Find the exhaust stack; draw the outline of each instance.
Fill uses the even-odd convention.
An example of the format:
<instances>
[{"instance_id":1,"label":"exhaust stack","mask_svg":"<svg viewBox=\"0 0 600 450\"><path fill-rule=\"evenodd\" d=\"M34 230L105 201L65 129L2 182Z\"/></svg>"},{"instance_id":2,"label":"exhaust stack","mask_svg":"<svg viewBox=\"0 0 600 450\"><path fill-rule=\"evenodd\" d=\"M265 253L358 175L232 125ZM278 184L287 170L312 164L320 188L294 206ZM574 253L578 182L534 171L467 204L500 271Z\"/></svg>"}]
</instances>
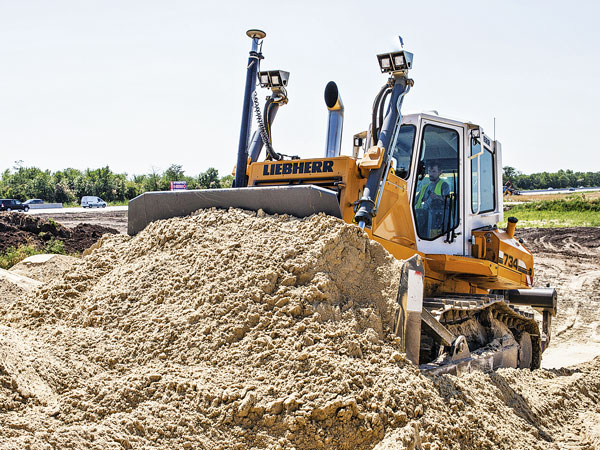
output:
<instances>
[{"instance_id":1,"label":"exhaust stack","mask_svg":"<svg viewBox=\"0 0 600 450\"><path fill-rule=\"evenodd\" d=\"M325 157L336 157L340 155L341 151L341 146L343 122L344 107L336 83L331 80L326 86L324 96L326 105L329 111L327 137Z\"/></svg>"}]
</instances>

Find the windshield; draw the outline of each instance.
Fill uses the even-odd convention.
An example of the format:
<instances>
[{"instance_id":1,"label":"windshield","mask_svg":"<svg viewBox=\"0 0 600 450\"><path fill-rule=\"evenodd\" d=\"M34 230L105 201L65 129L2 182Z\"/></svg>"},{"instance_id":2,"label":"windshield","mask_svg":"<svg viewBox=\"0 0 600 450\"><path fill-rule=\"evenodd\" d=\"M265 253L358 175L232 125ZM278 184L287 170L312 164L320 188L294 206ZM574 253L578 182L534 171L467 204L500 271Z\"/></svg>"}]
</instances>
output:
<instances>
[{"instance_id":1,"label":"windshield","mask_svg":"<svg viewBox=\"0 0 600 450\"><path fill-rule=\"evenodd\" d=\"M433 240L455 229L458 225L459 212L458 196L459 148L460 150L459 134L456 130L427 123L424 128L419 159L419 175L415 181L416 185L414 193L413 208L418 236L425 240Z\"/></svg>"},{"instance_id":2,"label":"windshield","mask_svg":"<svg viewBox=\"0 0 600 450\"><path fill-rule=\"evenodd\" d=\"M395 165L395 173L399 178L407 179L409 175L413 147L416 130L415 125L403 124L398 130L394 137L394 140L392 146L393 149L392 158Z\"/></svg>"}]
</instances>

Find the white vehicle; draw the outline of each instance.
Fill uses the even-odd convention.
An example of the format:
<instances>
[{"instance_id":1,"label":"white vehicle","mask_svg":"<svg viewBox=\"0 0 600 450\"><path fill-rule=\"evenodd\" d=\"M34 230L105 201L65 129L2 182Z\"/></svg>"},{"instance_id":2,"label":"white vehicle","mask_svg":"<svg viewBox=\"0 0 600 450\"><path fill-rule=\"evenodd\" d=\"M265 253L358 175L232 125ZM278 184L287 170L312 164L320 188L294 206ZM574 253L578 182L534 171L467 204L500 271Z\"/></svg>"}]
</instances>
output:
<instances>
[{"instance_id":1,"label":"white vehicle","mask_svg":"<svg viewBox=\"0 0 600 450\"><path fill-rule=\"evenodd\" d=\"M88 208L97 207L101 207L103 208L107 206L106 202L100 198L96 196L84 196L81 200L81 205L83 208L90 207Z\"/></svg>"}]
</instances>

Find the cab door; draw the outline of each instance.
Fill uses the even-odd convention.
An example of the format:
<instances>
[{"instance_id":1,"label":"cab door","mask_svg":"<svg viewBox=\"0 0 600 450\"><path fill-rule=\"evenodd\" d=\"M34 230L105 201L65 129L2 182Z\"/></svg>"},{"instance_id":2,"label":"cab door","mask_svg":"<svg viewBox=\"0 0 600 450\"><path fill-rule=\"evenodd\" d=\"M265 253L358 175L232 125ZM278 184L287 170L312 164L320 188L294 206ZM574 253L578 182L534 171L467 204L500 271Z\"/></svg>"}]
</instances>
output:
<instances>
[{"instance_id":1,"label":"cab door","mask_svg":"<svg viewBox=\"0 0 600 450\"><path fill-rule=\"evenodd\" d=\"M462 175L464 138L465 132L464 127L456 123L451 123L422 118L419 132L418 151L413 168L411 206L414 222L418 251L430 254L464 255L464 205L462 192L464 188L464 180Z\"/></svg>"},{"instance_id":2,"label":"cab door","mask_svg":"<svg viewBox=\"0 0 600 450\"><path fill-rule=\"evenodd\" d=\"M472 231L487 226L493 226L503 220L502 180L501 145L484 134L482 129L478 127L476 135L471 130L467 137L465 176L465 180L470 180L470 185L465 190L465 203L466 215L464 220L466 229L465 242L467 249L467 254L471 254L471 239Z\"/></svg>"}]
</instances>

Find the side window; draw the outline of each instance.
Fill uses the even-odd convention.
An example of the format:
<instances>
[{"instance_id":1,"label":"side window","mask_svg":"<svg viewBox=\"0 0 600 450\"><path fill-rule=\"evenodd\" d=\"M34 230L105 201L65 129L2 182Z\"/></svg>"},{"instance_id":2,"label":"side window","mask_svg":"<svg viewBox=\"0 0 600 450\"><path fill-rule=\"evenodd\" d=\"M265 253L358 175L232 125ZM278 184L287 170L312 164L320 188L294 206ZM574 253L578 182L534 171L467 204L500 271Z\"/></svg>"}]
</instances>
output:
<instances>
[{"instance_id":1,"label":"side window","mask_svg":"<svg viewBox=\"0 0 600 450\"><path fill-rule=\"evenodd\" d=\"M425 240L433 240L449 232L457 227L459 222L459 194L459 133L454 130L429 124L424 126L418 165L418 174L414 191L413 208L418 236Z\"/></svg>"},{"instance_id":2,"label":"side window","mask_svg":"<svg viewBox=\"0 0 600 450\"><path fill-rule=\"evenodd\" d=\"M471 156L481 153L481 155L471 160L471 165L472 181L471 185L472 189L472 212L476 214L493 211L495 208L495 185L494 162L494 154L485 146L482 153L480 141L472 140L471 151Z\"/></svg>"},{"instance_id":3,"label":"side window","mask_svg":"<svg viewBox=\"0 0 600 450\"><path fill-rule=\"evenodd\" d=\"M480 190L481 198L480 208L481 212L489 212L495 210L495 188L494 165L494 156L490 150L486 147L484 147L484 151L481 157L481 192Z\"/></svg>"},{"instance_id":4,"label":"side window","mask_svg":"<svg viewBox=\"0 0 600 450\"><path fill-rule=\"evenodd\" d=\"M394 138L394 141L392 145L393 150L392 157L395 164L395 173L399 178L407 179L409 175L416 129L415 125L403 124L398 130Z\"/></svg>"},{"instance_id":5,"label":"side window","mask_svg":"<svg viewBox=\"0 0 600 450\"><path fill-rule=\"evenodd\" d=\"M475 214L479 212L479 180L478 176L480 164L480 157L474 157L471 161L471 186L472 212ZM475 156L481 152L481 144L478 139L471 139L471 156Z\"/></svg>"}]
</instances>

